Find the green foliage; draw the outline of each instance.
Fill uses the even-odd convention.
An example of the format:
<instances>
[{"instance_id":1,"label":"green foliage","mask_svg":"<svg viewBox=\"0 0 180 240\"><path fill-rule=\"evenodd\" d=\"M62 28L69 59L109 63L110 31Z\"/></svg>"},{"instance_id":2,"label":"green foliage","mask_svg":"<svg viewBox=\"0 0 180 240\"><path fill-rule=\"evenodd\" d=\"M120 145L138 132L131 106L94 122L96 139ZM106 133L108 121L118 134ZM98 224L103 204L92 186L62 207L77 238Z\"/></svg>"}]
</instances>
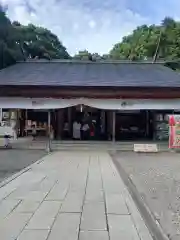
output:
<instances>
[{"instance_id":1,"label":"green foliage","mask_svg":"<svg viewBox=\"0 0 180 240\"><path fill-rule=\"evenodd\" d=\"M79 51L78 54L74 55L74 57L73 58L77 60L90 60L88 59L92 58L92 54L87 51L88 50L82 50L84 51Z\"/></svg>"},{"instance_id":2,"label":"green foliage","mask_svg":"<svg viewBox=\"0 0 180 240\"><path fill-rule=\"evenodd\" d=\"M180 68L180 22L175 21L171 18L167 17L162 21L161 25L150 25L152 26L143 25L138 27L129 35L124 37L121 42L115 44L110 52L101 56L97 53L91 53L86 50L81 51L72 58L82 60L89 60L94 61L115 59L116 60L148 60L153 61L153 58L166 60L166 65L174 69ZM57 36L47 29L35 26L32 24L25 26L16 21L12 23L8 18L0 6L0 69L15 63L16 61L31 58L60 59L67 59L71 58L66 49L60 41Z\"/></svg>"},{"instance_id":3,"label":"green foliage","mask_svg":"<svg viewBox=\"0 0 180 240\"><path fill-rule=\"evenodd\" d=\"M62 59L66 59L70 58L70 57L66 49L59 40L57 36L47 29L30 24L26 26L21 25L18 21L12 23L7 17L4 11L0 7L0 69L8 66L12 64L19 60L24 60L28 58Z\"/></svg>"},{"instance_id":4,"label":"green foliage","mask_svg":"<svg viewBox=\"0 0 180 240\"><path fill-rule=\"evenodd\" d=\"M86 60L94 61L98 61L104 58L101 57L103 56L101 56L97 53L90 53L86 50L82 50L84 51L79 51L78 54L76 54L73 58L73 59L78 60L84 60L88 61Z\"/></svg>"},{"instance_id":5,"label":"green foliage","mask_svg":"<svg viewBox=\"0 0 180 240\"><path fill-rule=\"evenodd\" d=\"M157 59L161 59L170 61L180 59L180 22L177 22L170 18L166 17L162 22L160 26L153 25L149 26L145 25L138 27L133 31L133 33L123 38L121 42L114 45L113 49L110 52L110 56L112 59L116 59L141 60L152 60L157 50ZM157 48L159 40L160 41L158 49Z\"/></svg>"}]
</instances>

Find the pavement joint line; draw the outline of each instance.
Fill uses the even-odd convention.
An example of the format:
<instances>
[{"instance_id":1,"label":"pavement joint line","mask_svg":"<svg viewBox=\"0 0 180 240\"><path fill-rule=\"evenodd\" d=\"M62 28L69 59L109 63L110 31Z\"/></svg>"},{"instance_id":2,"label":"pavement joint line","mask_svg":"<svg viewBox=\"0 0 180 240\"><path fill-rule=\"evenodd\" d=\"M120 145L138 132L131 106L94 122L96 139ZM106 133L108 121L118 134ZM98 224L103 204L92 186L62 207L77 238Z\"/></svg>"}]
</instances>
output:
<instances>
[{"instance_id":1,"label":"pavement joint line","mask_svg":"<svg viewBox=\"0 0 180 240\"><path fill-rule=\"evenodd\" d=\"M49 154L46 155L41 158L34 163L33 163L30 165L26 167L20 171L8 177L4 180L1 182L0 183L0 189L6 185L20 176L24 173L27 172L32 169L32 167L39 164L44 161L44 157L45 157ZM50 152L49 155L51 154Z\"/></svg>"},{"instance_id":2,"label":"pavement joint line","mask_svg":"<svg viewBox=\"0 0 180 240\"><path fill-rule=\"evenodd\" d=\"M58 216L60 213L61 208L63 203L61 203L60 207L55 217L51 227L49 231L46 239L44 240L48 240L49 237L52 231L52 229L54 225L56 220L57 220ZM58 181L57 179L56 183ZM55 184L54 183L54 185L55 185ZM53 185L53 187L54 187L54 186ZM52 188L51 189L52 191Z\"/></svg>"},{"instance_id":3,"label":"pavement joint line","mask_svg":"<svg viewBox=\"0 0 180 240\"><path fill-rule=\"evenodd\" d=\"M163 230L160 224L156 222L155 218L148 206L142 198L139 192L134 184L119 162L116 160L115 156L112 156L113 163L114 163L117 169L120 176L121 176L122 180L127 188L127 190L135 204L145 223L151 235L154 240L170 240Z\"/></svg>"},{"instance_id":4,"label":"pavement joint line","mask_svg":"<svg viewBox=\"0 0 180 240\"><path fill-rule=\"evenodd\" d=\"M33 217L37 211L40 207L41 205L45 200L45 199L53 187L54 187L55 183L54 184L52 188L51 188L42 200L41 202L40 200L40 203L37 208L34 212L35 213L32 213L31 217L30 217L25 225L19 234L18 233L17 240L21 234L25 229L27 225L28 225L30 221ZM32 230L45 230L43 229L29 229ZM43 178L44 179L39 182L41 182L45 179L46 179L47 176Z\"/></svg>"},{"instance_id":5,"label":"pavement joint line","mask_svg":"<svg viewBox=\"0 0 180 240\"><path fill-rule=\"evenodd\" d=\"M8 218L9 215L21 204L22 200L18 200L18 202L13 208L6 216L3 220L7 218ZM0 203L1 203L1 202L0 201Z\"/></svg>"},{"instance_id":6,"label":"pavement joint line","mask_svg":"<svg viewBox=\"0 0 180 240\"><path fill-rule=\"evenodd\" d=\"M88 164L87 171L86 182L85 189L85 193L83 198L82 211L80 214L80 220L79 225L78 236L77 240L80 240L81 226L83 211L85 203L86 194L89 177L90 166L91 158L89 155Z\"/></svg>"},{"instance_id":7,"label":"pavement joint line","mask_svg":"<svg viewBox=\"0 0 180 240\"><path fill-rule=\"evenodd\" d=\"M103 190L103 196L105 209L106 223L107 231L108 235L108 239L110 240L110 234L109 227L108 218L107 209L106 200L104 188L104 185L102 173L101 165L100 160L98 155L98 162L101 174L102 190L103 188L102 192Z\"/></svg>"},{"instance_id":8,"label":"pavement joint line","mask_svg":"<svg viewBox=\"0 0 180 240\"><path fill-rule=\"evenodd\" d=\"M135 219L134 219L129 207L127 203L127 201L125 201L126 206L130 214L130 217L135 228L138 236L140 240L142 239L143 240L141 237L136 224L135 221ZM153 238L152 234L150 233L152 237ZM149 229L147 226L148 230L149 230ZM134 200L133 199L133 201L134 201ZM136 205L136 204L135 203L135 205ZM138 208L138 210L139 210L139 209ZM140 212L140 214L141 214L141 213Z\"/></svg>"}]
</instances>

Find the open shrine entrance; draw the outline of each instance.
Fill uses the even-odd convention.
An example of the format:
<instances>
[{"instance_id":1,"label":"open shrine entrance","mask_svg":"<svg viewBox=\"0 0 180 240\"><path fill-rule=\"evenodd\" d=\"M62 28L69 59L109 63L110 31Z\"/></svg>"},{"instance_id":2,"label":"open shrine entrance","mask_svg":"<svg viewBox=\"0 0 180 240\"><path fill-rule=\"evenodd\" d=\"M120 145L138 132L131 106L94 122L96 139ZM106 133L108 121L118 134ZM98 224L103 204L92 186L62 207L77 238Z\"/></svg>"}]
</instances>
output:
<instances>
[{"instance_id":1,"label":"open shrine entrance","mask_svg":"<svg viewBox=\"0 0 180 240\"><path fill-rule=\"evenodd\" d=\"M75 106L59 110L57 110L56 117L56 122L54 126L56 139L69 140L74 139L73 132L73 124L76 122L80 124L82 129L84 124L89 124L89 128L93 123L94 131L94 135L92 139L89 132L88 136L85 139L81 136L83 135L82 130L79 140L95 140L101 141L110 140L137 140L152 139L153 137L152 114L148 111L144 110L124 111L120 111L106 110L94 108L82 105Z\"/></svg>"},{"instance_id":2,"label":"open shrine entrance","mask_svg":"<svg viewBox=\"0 0 180 240\"><path fill-rule=\"evenodd\" d=\"M90 139L97 140L108 140L108 138L110 138L108 130L108 125L112 124L108 120L108 115L107 111L102 110L82 105L72 106L74 107L65 108L60 110L56 110L55 118L54 130L55 128L55 135L56 139L69 140L75 139L73 126L76 123L80 124L80 136L79 140L90 140ZM93 126L94 132L93 138L90 137L90 132L91 131L87 131L86 138L84 139L82 135L83 135L83 129L84 125L88 126L89 130L90 130L91 126Z\"/></svg>"}]
</instances>

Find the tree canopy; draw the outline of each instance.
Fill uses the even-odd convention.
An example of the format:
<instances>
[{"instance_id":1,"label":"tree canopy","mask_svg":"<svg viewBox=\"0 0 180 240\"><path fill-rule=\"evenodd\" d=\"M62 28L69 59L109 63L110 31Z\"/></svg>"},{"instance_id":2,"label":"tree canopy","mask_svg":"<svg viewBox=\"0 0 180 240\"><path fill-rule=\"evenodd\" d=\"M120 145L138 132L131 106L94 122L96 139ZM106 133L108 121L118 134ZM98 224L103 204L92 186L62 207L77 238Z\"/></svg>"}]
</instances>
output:
<instances>
[{"instance_id":1,"label":"tree canopy","mask_svg":"<svg viewBox=\"0 0 180 240\"><path fill-rule=\"evenodd\" d=\"M122 41L114 45L112 49L108 54L101 56L98 54L93 54L88 52L87 50L81 51L76 55L75 54L74 58L83 60L88 58L88 56L99 56L94 58L96 60L104 59L121 60L140 61L138 60L144 61L148 60L150 61L163 60L167 62L166 65L174 69L179 68L180 64L180 23L171 18L167 17L162 21L161 25L150 25L152 26L143 25L136 28L130 35L123 37Z\"/></svg>"},{"instance_id":2,"label":"tree canopy","mask_svg":"<svg viewBox=\"0 0 180 240\"><path fill-rule=\"evenodd\" d=\"M169 61L176 60L180 59L180 22L177 22L172 19L167 17L163 20L161 25L153 25L149 26L145 25L140 26L135 29L132 34L124 37L121 42L115 44L113 48L109 54L112 59L118 59L122 60L126 59L131 60L147 60L152 59L155 57L158 59L163 59Z\"/></svg>"},{"instance_id":3,"label":"tree canopy","mask_svg":"<svg viewBox=\"0 0 180 240\"><path fill-rule=\"evenodd\" d=\"M58 59L66 59L70 58L70 57L66 49L59 40L57 36L47 29L29 24L28 26L24 26L17 22L12 23L7 17L4 11L0 7L0 68L2 68L12 64L19 60L31 58L35 58Z\"/></svg>"},{"instance_id":4,"label":"tree canopy","mask_svg":"<svg viewBox=\"0 0 180 240\"><path fill-rule=\"evenodd\" d=\"M150 25L152 26L143 25L138 27L130 34L124 37L121 42L115 44L109 53L102 55L95 53L91 53L86 50L80 51L72 59L97 61L102 60L128 60L132 61L145 60L160 60L162 59L168 62L167 66L169 66L175 69L179 68L180 56L180 23L167 16L160 25ZM50 30L30 24L26 26L22 25L18 22L11 22L6 15L0 6L0 69L10 65L19 60L38 58L55 59L67 59L71 58L66 49L56 35L51 32Z\"/></svg>"},{"instance_id":5,"label":"tree canopy","mask_svg":"<svg viewBox=\"0 0 180 240\"><path fill-rule=\"evenodd\" d=\"M98 53L91 53L86 50L82 50L84 51L80 51L76 54L75 54L73 58L77 60L84 60L97 61L102 59L102 55L101 57Z\"/></svg>"}]
</instances>

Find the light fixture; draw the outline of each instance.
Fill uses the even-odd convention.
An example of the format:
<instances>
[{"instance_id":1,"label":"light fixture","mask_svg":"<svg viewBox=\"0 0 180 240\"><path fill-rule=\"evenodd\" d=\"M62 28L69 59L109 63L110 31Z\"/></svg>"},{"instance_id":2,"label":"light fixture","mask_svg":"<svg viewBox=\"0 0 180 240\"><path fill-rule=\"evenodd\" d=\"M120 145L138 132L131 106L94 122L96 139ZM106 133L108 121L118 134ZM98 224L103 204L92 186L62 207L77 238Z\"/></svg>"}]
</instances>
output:
<instances>
[{"instance_id":1,"label":"light fixture","mask_svg":"<svg viewBox=\"0 0 180 240\"><path fill-rule=\"evenodd\" d=\"M83 112L83 105L81 103L80 108L80 112Z\"/></svg>"}]
</instances>

